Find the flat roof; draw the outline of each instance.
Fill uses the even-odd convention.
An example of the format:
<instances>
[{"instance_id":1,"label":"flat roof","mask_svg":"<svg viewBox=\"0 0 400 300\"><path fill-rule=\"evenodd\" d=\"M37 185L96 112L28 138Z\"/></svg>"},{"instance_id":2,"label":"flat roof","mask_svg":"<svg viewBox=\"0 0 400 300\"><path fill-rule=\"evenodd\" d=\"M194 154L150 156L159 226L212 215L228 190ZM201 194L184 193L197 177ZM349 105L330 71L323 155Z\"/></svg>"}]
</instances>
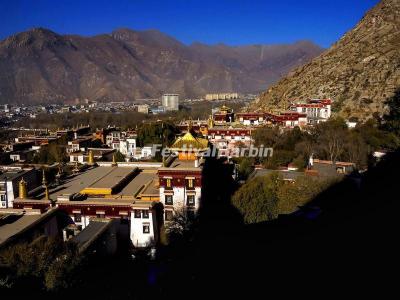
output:
<instances>
[{"instance_id":1,"label":"flat roof","mask_svg":"<svg viewBox=\"0 0 400 300\"><path fill-rule=\"evenodd\" d=\"M112 222L112 220L106 219L93 219L86 228L82 230L79 234L72 238L72 241L76 243L77 244L80 251L81 252L85 250L95 241L111 226Z\"/></svg>"},{"instance_id":2,"label":"flat roof","mask_svg":"<svg viewBox=\"0 0 400 300\"><path fill-rule=\"evenodd\" d=\"M14 236L22 233L38 222L53 214L57 209L51 209L45 213L41 214L38 210L27 211L19 210L12 210L6 209L8 210L0 210L0 216L3 216L4 219L10 219L11 217L15 217L13 221L0 226L0 245L1 245Z\"/></svg>"},{"instance_id":3,"label":"flat roof","mask_svg":"<svg viewBox=\"0 0 400 300\"><path fill-rule=\"evenodd\" d=\"M98 167L102 173L104 175L102 176L96 180L95 180L88 186L86 187L95 188L111 188L115 186L122 180L125 178L137 168L131 168L109 167Z\"/></svg>"},{"instance_id":4,"label":"flat roof","mask_svg":"<svg viewBox=\"0 0 400 300\"><path fill-rule=\"evenodd\" d=\"M4 181L5 179L9 180L13 180L31 171L32 170L8 170L1 174L0 175L0 181Z\"/></svg>"},{"instance_id":5,"label":"flat roof","mask_svg":"<svg viewBox=\"0 0 400 300\"><path fill-rule=\"evenodd\" d=\"M125 186L119 194L124 195L136 195L141 189L143 187L157 177L157 170L142 170L139 174L135 175L137 176L131 180L128 185Z\"/></svg>"},{"instance_id":6,"label":"flat roof","mask_svg":"<svg viewBox=\"0 0 400 300\"><path fill-rule=\"evenodd\" d=\"M51 198L55 199L59 196L65 194L70 194L77 193L90 185L95 181L101 178L106 172L112 169L108 167L96 167L85 172L81 173L76 176L69 178L61 185L53 189L50 189L49 193Z\"/></svg>"},{"instance_id":7,"label":"flat roof","mask_svg":"<svg viewBox=\"0 0 400 300\"><path fill-rule=\"evenodd\" d=\"M86 188L110 188L114 186L124 178L137 169L138 168L116 167L96 167L69 179L61 185L49 191L51 199L57 199L57 197L66 194L78 193ZM112 195L108 195L104 198L89 197L88 199L81 201L60 201L60 203L109 203L111 201L116 204L118 203L125 204L132 203L136 196L148 183L157 178L157 169L145 169L140 171L117 193Z\"/></svg>"}]
</instances>

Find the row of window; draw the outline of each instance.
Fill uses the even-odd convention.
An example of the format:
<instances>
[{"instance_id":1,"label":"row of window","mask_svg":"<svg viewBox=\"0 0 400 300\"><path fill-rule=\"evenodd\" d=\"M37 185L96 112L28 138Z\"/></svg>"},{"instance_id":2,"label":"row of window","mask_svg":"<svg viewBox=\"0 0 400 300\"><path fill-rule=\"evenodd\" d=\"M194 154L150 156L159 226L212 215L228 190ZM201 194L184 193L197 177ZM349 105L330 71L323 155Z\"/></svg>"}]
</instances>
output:
<instances>
[{"instance_id":1,"label":"row of window","mask_svg":"<svg viewBox=\"0 0 400 300\"><path fill-rule=\"evenodd\" d=\"M194 179L190 178L192 179L186 179L186 187L190 189L194 188ZM166 181L166 188L172 188L172 182L171 178L167 178Z\"/></svg>"},{"instance_id":2,"label":"row of window","mask_svg":"<svg viewBox=\"0 0 400 300\"><path fill-rule=\"evenodd\" d=\"M195 195L187 195L186 201L186 205L189 206L195 206ZM165 195L165 205L173 205L174 203L173 199L173 195Z\"/></svg>"},{"instance_id":3,"label":"row of window","mask_svg":"<svg viewBox=\"0 0 400 300\"><path fill-rule=\"evenodd\" d=\"M149 217L149 211L147 210L134 210L134 218L141 218L148 219Z\"/></svg>"},{"instance_id":4,"label":"row of window","mask_svg":"<svg viewBox=\"0 0 400 300\"><path fill-rule=\"evenodd\" d=\"M134 213L134 217L137 218L143 218L145 219L149 218L149 211L147 210L135 210ZM79 213L74 213L74 221L79 223L80 222L82 221L82 215ZM129 222L129 220L128 216L121 216L121 222L124 223ZM98 218L105 218L105 215L101 213L95 215Z\"/></svg>"}]
</instances>

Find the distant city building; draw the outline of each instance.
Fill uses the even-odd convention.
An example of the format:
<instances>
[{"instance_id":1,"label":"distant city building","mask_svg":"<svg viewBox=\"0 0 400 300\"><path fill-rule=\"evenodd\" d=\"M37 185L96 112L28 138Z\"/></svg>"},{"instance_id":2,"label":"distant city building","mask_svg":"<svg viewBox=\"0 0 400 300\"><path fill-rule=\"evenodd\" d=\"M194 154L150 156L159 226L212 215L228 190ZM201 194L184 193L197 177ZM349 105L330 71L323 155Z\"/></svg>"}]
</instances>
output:
<instances>
[{"instance_id":1,"label":"distant city building","mask_svg":"<svg viewBox=\"0 0 400 300\"><path fill-rule=\"evenodd\" d=\"M238 93L214 93L210 94L206 94L205 96L205 99L209 101L216 100L225 100L238 99L239 97Z\"/></svg>"},{"instance_id":2,"label":"distant city building","mask_svg":"<svg viewBox=\"0 0 400 300\"><path fill-rule=\"evenodd\" d=\"M143 105L138 105L137 108L138 112L141 113L148 114L149 112L149 105L145 104L141 104Z\"/></svg>"},{"instance_id":3,"label":"distant city building","mask_svg":"<svg viewBox=\"0 0 400 300\"><path fill-rule=\"evenodd\" d=\"M162 97L162 105L165 109L167 111L175 111L179 110L179 95L177 94L164 94Z\"/></svg>"},{"instance_id":4,"label":"distant city building","mask_svg":"<svg viewBox=\"0 0 400 300\"><path fill-rule=\"evenodd\" d=\"M166 110L166 108L162 106L157 106L159 107L153 107L150 109L152 114L157 114L164 113Z\"/></svg>"}]
</instances>

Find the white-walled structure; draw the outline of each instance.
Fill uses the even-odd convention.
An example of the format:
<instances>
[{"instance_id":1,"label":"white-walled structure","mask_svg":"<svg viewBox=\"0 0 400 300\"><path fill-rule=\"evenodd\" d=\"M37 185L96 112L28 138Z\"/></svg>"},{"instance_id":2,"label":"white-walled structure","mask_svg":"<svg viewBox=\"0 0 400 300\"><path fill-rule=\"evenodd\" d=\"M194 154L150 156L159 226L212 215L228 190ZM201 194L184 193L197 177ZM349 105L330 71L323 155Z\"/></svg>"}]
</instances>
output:
<instances>
[{"instance_id":1,"label":"white-walled structure","mask_svg":"<svg viewBox=\"0 0 400 300\"><path fill-rule=\"evenodd\" d=\"M313 124L317 124L317 123L325 121L330 118L331 114L332 100L328 99L311 99L303 103L299 102L291 105L290 110L300 113L306 114L308 119L308 123Z\"/></svg>"}]
</instances>

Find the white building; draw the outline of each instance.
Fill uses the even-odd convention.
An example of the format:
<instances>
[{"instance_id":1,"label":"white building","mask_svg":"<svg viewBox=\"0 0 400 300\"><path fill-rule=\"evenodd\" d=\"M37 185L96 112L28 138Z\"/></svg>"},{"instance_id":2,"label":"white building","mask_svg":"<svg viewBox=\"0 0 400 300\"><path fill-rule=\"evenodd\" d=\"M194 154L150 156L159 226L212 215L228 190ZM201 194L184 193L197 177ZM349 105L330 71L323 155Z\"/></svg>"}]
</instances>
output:
<instances>
[{"instance_id":1,"label":"white building","mask_svg":"<svg viewBox=\"0 0 400 300\"><path fill-rule=\"evenodd\" d=\"M35 188L39 186L39 175L34 168L27 170L8 170L0 175L0 208L12 208L14 200L19 197L19 182L21 181L22 177L26 183L28 192Z\"/></svg>"},{"instance_id":2,"label":"white building","mask_svg":"<svg viewBox=\"0 0 400 300\"><path fill-rule=\"evenodd\" d=\"M148 205L143 207L143 209L140 209L139 205L135 205L135 206L131 212L130 223L130 238L132 242L135 247L147 247L155 244L155 239L156 235L155 230L157 225L153 218L154 212L151 208L150 210Z\"/></svg>"},{"instance_id":3,"label":"white building","mask_svg":"<svg viewBox=\"0 0 400 300\"><path fill-rule=\"evenodd\" d=\"M124 156L129 158L134 156L136 152L136 138L127 138L119 141L119 149L118 149Z\"/></svg>"},{"instance_id":4,"label":"white building","mask_svg":"<svg viewBox=\"0 0 400 300\"><path fill-rule=\"evenodd\" d=\"M249 147L253 143L252 132L252 128L230 128L218 126L208 129L208 133L207 137L210 142L218 149L218 153L220 156L231 157L230 152L239 146Z\"/></svg>"},{"instance_id":5,"label":"white building","mask_svg":"<svg viewBox=\"0 0 400 300\"><path fill-rule=\"evenodd\" d=\"M179 95L177 94L164 94L162 97L162 105L165 109L167 111L178 111L179 109Z\"/></svg>"},{"instance_id":6,"label":"white building","mask_svg":"<svg viewBox=\"0 0 400 300\"><path fill-rule=\"evenodd\" d=\"M290 110L305 114L307 115L308 123L311 124L316 124L325 121L331 117L331 112L332 100L328 99L311 99L304 103L296 103L291 105Z\"/></svg>"}]
</instances>

